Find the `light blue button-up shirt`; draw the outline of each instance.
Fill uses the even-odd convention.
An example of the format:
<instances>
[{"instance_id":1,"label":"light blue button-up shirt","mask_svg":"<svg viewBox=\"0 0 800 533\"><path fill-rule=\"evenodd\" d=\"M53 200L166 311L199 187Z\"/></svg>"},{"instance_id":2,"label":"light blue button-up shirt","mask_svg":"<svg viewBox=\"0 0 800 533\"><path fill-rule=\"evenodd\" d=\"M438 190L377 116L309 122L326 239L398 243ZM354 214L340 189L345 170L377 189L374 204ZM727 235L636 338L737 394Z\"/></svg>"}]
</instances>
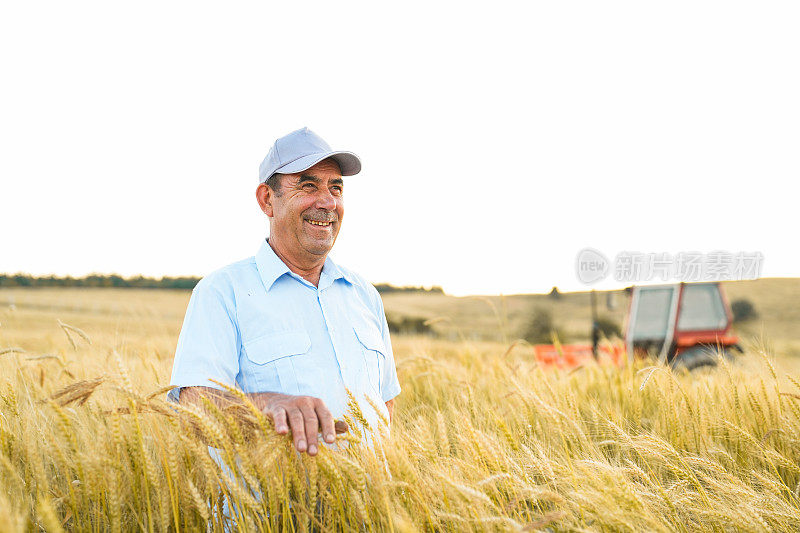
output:
<instances>
[{"instance_id":1,"label":"light blue button-up shirt","mask_svg":"<svg viewBox=\"0 0 800 533\"><path fill-rule=\"evenodd\" d=\"M346 387L353 393L368 421L375 427L379 417L364 396L369 396L385 418L389 418L385 402L395 397L400 391L387 323L381 298L375 288L358 275L326 258L317 287L288 269L265 240L255 256L226 266L204 277L193 290L180 334L174 361L171 384L178 387L203 386L218 388L209 378L237 387L246 393L267 392L312 396L322 399L335 418L346 414ZM179 388L169 392L170 399L178 401Z\"/></svg>"}]
</instances>

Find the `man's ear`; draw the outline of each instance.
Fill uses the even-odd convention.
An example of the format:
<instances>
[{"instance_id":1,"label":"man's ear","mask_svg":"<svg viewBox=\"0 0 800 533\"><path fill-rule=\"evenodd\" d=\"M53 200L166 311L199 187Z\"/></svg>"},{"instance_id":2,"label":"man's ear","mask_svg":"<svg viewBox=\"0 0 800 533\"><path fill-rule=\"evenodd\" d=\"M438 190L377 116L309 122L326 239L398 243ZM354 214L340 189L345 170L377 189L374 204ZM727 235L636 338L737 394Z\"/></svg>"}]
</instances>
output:
<instances>
[{"instance_id":1,"label":"man's ear","mask_svg":"<svg viewBox=\"0 0 800 533\"><path fill-rule=\"evenodd\" d=\"M256 197L262 211L269 217L273 217L273 208L272 204L274 192L264 183L258 185L256 192Z\"/></svg>"}]
</instances>

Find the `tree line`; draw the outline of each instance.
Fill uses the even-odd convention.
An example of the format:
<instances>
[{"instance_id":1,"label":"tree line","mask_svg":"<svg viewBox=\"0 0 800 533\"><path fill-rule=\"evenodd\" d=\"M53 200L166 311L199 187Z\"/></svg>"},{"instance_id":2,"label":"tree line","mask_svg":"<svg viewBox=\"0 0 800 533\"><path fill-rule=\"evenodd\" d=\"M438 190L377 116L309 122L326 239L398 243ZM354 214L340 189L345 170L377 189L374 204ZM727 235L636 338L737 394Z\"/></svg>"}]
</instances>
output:
<instances>
[{"instance_id":1,"label":"tree line","mask_svg":"<svg viewBox=\"0 0 800 533\"><path fill-rule=\"evenodd\" d=\"M125 277L114 274L92 274L81 277L64 276L60 277L52 275L48 276L33 276L29 274L19 273L15 274L0 274L0 288L5 287L83 287L116 288L165 289L193 289L201 277L166 277L157 278L141 276ZM436 286L430 288L407 286L399 286L383 283L374 285L380 293L403 292L443 293L443 288Z\"/></svg>"},{"instance_id":2,"label":"tree line","mask_svg":"<svg viewBox=\"0 0 800 533\"><path fill-rule=\"evenodd\" d=\"M201 278L197 277L166 277L156 278L140 276L132 277L125 277L114 274L92 274L81 277L67 276L63 277L53 276L34 276L27 274L0 274L0 287L92 287L115 288L141 288L192 289Z\"/></svg>"}]
</instances>

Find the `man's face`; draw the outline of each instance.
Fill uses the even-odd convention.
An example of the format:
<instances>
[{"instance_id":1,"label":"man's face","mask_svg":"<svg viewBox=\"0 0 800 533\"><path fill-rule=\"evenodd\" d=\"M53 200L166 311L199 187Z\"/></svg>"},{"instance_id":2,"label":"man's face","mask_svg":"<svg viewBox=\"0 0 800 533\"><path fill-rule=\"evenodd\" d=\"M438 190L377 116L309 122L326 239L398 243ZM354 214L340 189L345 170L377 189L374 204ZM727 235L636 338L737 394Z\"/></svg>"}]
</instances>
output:
<instances>
[{"instance_id":1,"label":"man's face","mask_svg":"<svg viewBox=\"0 0 800 533\"><path fill-rule=\"evenodd\" d=\"M343 215L343 182L341 172L336 162L330 159L326 159L303 172L284 175L281 180L281 191L280 196L272 194L272 214L271 233L286 251L297 257L310 254L316 256L325 256L332 248L339 232Z\"/></svg>"}]
</instances>

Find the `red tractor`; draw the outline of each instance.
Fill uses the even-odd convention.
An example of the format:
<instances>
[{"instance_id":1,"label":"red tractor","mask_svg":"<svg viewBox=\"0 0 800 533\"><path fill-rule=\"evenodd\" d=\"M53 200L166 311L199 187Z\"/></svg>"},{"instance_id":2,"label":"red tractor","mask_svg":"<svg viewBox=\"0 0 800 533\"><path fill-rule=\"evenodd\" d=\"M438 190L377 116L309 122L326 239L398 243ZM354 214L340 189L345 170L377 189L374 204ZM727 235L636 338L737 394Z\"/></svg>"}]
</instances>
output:
<instances>
[{"instance_id":1,"label":"red tractor","mask_svg":"<svg viewBox=\"0 0 800 533\"><path fill-rule=\"evenodd\" d=\"M596 297L592 291L592 344L570 344L534 345L534 355L538 362L544 365L565 368L580 366L592 360L605 360L618 365L623 364L626 358L631 362L636 358L652 356L675 367L683 367L690 370L703 366L717 365L717 352L729 358L734 351L742 353L736 336L732 334L731 327L733 319L730 307L720 284L716 282L703 283L683 283L666 285L634 286L626 290L631 295L624 343L605 341L601 342L597 324Z\"/></svg>"},{"instance_id":2,"label":"red tractor","mask_svg":"<svg viewBox=\"0 0 800 533\"><path fill-rule=\"evenodd\" d=\"M717 353L730 357L734 351L743 352L731 330L733 318L729 304L720 284L716 282L705 283L682 283L676 284L632 287L625 338L626 350L630 361L635 357L652 356L675 367L683 367L690 370L707 365L716 365Z\"/></svg>"}]
</instances>

